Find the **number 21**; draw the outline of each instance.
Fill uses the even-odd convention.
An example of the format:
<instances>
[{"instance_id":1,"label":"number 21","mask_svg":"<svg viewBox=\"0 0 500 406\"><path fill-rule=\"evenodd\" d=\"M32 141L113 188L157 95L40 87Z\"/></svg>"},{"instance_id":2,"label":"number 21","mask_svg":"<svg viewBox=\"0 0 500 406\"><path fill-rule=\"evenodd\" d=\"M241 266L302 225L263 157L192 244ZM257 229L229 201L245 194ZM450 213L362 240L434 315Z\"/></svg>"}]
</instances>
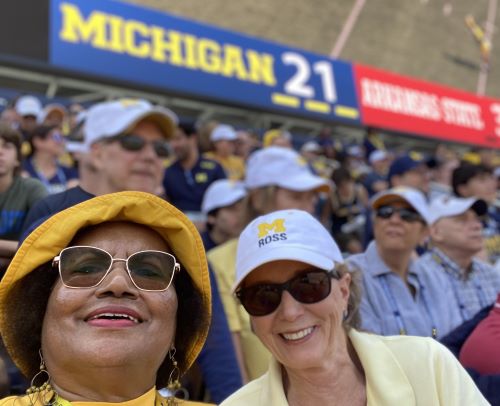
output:
<instances>
[{"instance_id":1,"label":"number 21","mask_svg":"<svg viewBox=\"0 0 500 406\"><path fill-rule=\"evenodd\" d=\"M285 52L282 56L282 60L285 65L292 65L296 67L296 72L290 79L285 82L284 88L287 93L306 98L315 98L315 93L314 88L307 84L311 75L311 69L308 60L301 55L293 52ZM337 99L337 97L334 80L334 76L331 63L327 61L317 61L312 66L313 72L320 76L323 95L326 102L334 103Z\"/></svg>"}]
</instances>

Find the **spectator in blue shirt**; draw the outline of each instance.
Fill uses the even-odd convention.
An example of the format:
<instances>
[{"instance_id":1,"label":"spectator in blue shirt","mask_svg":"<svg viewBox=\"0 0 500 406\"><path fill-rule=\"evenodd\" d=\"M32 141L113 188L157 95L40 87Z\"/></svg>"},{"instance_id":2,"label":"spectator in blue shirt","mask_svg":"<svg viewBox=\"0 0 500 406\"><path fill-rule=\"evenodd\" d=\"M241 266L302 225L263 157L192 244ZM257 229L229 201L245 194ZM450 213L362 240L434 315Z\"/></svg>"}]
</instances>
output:
<instances>
[{"instance_id":1,"label":"spectator in blue shirt","mask_svg":"<svg viewBox=\"0 0 500 406\"><path fill-rule=\"evenodd\" d=\"M467 321L483 308L494 303L498 292L500 292L500 274L490 265L480 260L476 256L483 248L484 240L482 233L482 226L480 218L487 213L487 205L484 200L473 198L442 197L435 200L431 203L431 219L430 234L432 248L418 260L419 265L436 274L445 275L448 280L453 299L454 306L459 308L461 318L460 323Z\"/></svg>"},{"instance_id":2,"label":"spectator in blue shirt","mask_svg":"<svg viewBox=\"0 0 500 406\"><path fill-rule=\"evenodd\" d=\"M363 178L363 183L368 193L369 197L371 197L377 193L382 191L388 189L389 185L387 179L387 174L390 163L390 156L388 152L383 150L374 150L370 155L368 160L371 167L372 167L372 171Z\"/></svg>"},{"instance_id":3,"label":"spectator in blue shirt","mask_svg":"<svg viewBox=\"0 0 500 406\"><path fill-rule=\"evenodd\" d=\"M368 331L383 335L392 335L403 334L438 337L443 336L460 322L457 306L450 306L454 301L444 275L430 271L417 265L413 259L416 247L426 235L429 216L428 206L422 193L416 189L400 187L376 194L372 201L375 240L368 247L364 253L351 256L347 260L351 267L361 269L364 291L361 304L362 327Z\"/></svg>"},{"instance_id":4,"label":"spectator in blue shirt","mask_svg":"<svg viewBox=\"0 0 500 406\"><path fill-rule=\"evenodd\" d=\"M399 187L410 187L418 190L425 194L428 192L430 177L430 173L428 165L421 154L414 152L397 157L394 159L389 168L387 176L388 183L390 188ZM372 217L370 211L367 211L364 236L365 240L363 245L366 247L373 238L373 227L371 219Z\"/></svg>"},{"instance_id":5,"label":"spectator in blue shirt","mask_svg":"<svg viewBox=\"0 0 500 406\"><path fill-rule=\"evenodd\" d=\"M30 176L39 180L43 183L49 194L53 194L61 192L78 184L78 172L75 168L71 168L61 164L59 159L65 151L65 139L61 131L61 127L52 125L50 126L44 125L35 127L29 141L31 150L29 155L24 162L24 171Z\"/></svg>"},{"instance_id":6,"label":"spectator in blue shirt","mask_svg":"<svg viewBox=\"0 0 500 406\"><path fill-rule=\"evenodd\" d=\"M171 203L186 214L195 224L200 229L204 229L205 217L201 211L201 206L204 194L211 183L219 179L225 179L226 175L221 165L215 161L201 156L198 147L198 138L197 131L194 125L190 123L180 123L171 140L170 144L176 159L165 171L163 185L167 199Z\"/></svg>"}]
</instances>

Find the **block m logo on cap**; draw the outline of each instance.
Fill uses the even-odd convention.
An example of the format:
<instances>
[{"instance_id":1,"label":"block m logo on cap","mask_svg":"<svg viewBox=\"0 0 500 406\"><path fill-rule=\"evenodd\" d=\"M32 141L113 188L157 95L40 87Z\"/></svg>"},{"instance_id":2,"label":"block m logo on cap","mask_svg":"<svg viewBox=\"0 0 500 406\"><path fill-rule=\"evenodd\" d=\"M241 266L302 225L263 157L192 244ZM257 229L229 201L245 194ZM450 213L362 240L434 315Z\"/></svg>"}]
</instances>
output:
<instances>
[{"instance_id":1,"label":"block m logo on cap","mask_svg":"<svg viewBox=\"0 0 500 406\"><path fill-rule=\"evenodd\" d=\"M262 223L258 225L258 238L262 238L269 234L272 230L275 233L281 233L286 232L286 229L284 225L285 219L281 218L282 219L277 219L275 220L271 223Z\"/></svg>"}]
</instances>

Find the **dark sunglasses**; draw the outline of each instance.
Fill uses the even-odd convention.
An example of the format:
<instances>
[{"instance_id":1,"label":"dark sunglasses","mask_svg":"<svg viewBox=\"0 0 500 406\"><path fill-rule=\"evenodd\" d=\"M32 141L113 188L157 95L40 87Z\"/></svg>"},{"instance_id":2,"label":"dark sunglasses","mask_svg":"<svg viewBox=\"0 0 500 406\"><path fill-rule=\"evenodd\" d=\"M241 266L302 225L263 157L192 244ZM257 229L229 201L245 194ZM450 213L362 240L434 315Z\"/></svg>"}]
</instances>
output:
<instances>
[{"instance_id":1,"label":"dark sunglasses","mask_svg":"<svg viewBox=\"0 0 500 406\"><path fill-rule=\"evenodd\" d=\"M391 206L380 206L376 211L376 216L380 218L387 219L391 217L396 213L398 213L400 217L403 221L411 223L419 221L423 223L423 219L420 214L413 209L409 208L398 208Z\"/></svg>"},{"instance_id":2,"label":"dark sunglasses","mask_svg":"<svg viewBox=\"0 0 500 406\"><path fill-rule=\"evenodd\" d=\"M148 141L140 136L132 134L123 134L118 136L110 137L107 141L109 142L118 141L123 149L130 151L139 151L143 149L147 144L152 144L154 150L156 154L159 158L167 158L170 154L170 150L169 146L167 142L162 140Z\"/></svg>"},{"instance_id":3,"label":"dark sunglasses","mask_svg":"<svg viewBox=\"0 0 500 406\"><path fill-rule=\"evenodd\" d=\"M253 316L264 316L270 314L276 310L280 304L283 291L288 291L294 299L301 303L310 304L318 302L325 299L331 292L330 278L340 279L337 270L326 271L318 269L306 271L281 284L258 284L238 289L236 295L247 312Z\"/></svg>"},{"instance_id":4,"label":"dark sunglasses","mask_svg":"<svg viewBox=\"0 0 500 406\"><path fill-rule=\"evenodd\" d=\"M62 283L69 288L90 288L98 286L110 272L114 262L125 262L125 267L132 282L139 290L148 291L164 291L168 289L172 282L175 273L180 270L180 266L173 255L160 251L148 250L136 252L125 259L119 258L113 258L111 254L100 248L88 246L73 246L64 249L53 259L53 267L57 265Z\"/></svg>"}]
</instances>

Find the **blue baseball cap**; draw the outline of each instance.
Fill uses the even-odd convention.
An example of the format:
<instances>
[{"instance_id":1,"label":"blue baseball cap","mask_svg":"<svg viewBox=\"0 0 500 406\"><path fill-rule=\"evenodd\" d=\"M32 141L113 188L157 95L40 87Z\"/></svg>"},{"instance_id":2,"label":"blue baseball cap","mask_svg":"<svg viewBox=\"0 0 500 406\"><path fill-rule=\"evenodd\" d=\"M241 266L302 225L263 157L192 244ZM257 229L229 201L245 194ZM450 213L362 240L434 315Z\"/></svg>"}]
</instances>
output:
<instances>
[{"instance_id":1,"label":"blue baseball cap","mask_svg":"<svg viewBox=\"0 0 500 406\"><path fill-rule=\"evenodd\" d=\"M391 165L388 172L387 179L390 181L391 178L396 175L401 175L418 167L422 165L427 166L427 162L422 154L416 153L411 153L399 157L394 160Z\"/></svg>"}]
</instances>

